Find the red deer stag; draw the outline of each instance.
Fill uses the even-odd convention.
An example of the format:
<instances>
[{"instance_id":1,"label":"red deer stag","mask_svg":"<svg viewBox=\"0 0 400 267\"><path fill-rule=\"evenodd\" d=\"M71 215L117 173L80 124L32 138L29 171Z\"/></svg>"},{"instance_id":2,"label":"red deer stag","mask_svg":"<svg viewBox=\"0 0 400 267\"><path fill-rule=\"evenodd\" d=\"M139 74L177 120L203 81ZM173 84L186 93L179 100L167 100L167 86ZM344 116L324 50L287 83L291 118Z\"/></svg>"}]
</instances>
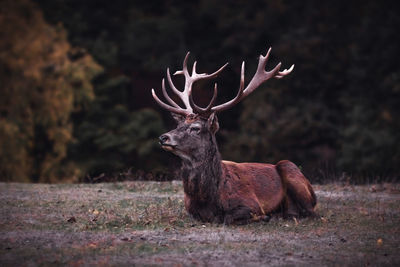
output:
<instances>
[{"instance_id":1,"label":"red deer stag","mask_svg":"<svg viewBox=\"0 0 400 267\"><path fill-rule=\"evenodd\" d=\"M184 188L184 200L186 210L195 218L205 222L233 223L240 224L269 219L271 213L280 212L285 216L315 216L314 208L316 204L316 197L311 185L294 163L286 160L280 161L276 165L260 163L238 163L221 160L216 141L215 134L219 128L216 113L230 108L238 103L251 93L264 82L272 78L280 79L293 71L294 65L288 70L280 71L281 63L269 72L264 70L271 50L270 48L265 56L260 56L256 73L245 89L244 82L244 61L242 64L239 90L233 99L220 105L214 105L217 94L217 84L215 84L212 99L204 109L193 102L192 86L196 81L214 78L225 68L228 63L212 74L196 73L196 62L194 62L192 73L189 73L187 65L189 53L185 57L182 70L176 71L174 75L183 75L185 79L184 91L178 90L173 83L169 69L167 69L167 79L172 91L180 98L185 108L177 104L167 93L164 78L162 82L162 92L168 104L161 101L152 89L153 98L162 107L171 112L178 124L177 128L159 137L159 142L164 150L172 152L181 158L182 162L181 174Z\"/></svg>"}]
</instances>

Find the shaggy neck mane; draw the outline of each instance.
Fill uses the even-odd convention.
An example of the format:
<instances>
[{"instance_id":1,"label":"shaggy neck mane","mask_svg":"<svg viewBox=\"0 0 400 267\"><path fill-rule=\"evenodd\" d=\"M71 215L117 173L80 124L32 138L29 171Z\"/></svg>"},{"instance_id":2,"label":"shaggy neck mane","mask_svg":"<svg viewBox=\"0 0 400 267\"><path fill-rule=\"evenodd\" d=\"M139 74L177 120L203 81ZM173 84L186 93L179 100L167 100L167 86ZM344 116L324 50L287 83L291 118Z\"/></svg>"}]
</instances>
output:
<instances>
[{"instance_id":1,"label":"shaggy neck mane","mask_svg":"<svg viewBox=\"0 0 400 267\"><path fill-rule=\"evenodd\" d=\"M222 171L221 166L221 159L216 142L215 136L211 135L209 145L205 150L204 154L190 160L183 160L181 172L185 193L190 197L191 201L207 204L218 205L219 201L218 190L219 183Z\"/></svg>"}]
</instances>

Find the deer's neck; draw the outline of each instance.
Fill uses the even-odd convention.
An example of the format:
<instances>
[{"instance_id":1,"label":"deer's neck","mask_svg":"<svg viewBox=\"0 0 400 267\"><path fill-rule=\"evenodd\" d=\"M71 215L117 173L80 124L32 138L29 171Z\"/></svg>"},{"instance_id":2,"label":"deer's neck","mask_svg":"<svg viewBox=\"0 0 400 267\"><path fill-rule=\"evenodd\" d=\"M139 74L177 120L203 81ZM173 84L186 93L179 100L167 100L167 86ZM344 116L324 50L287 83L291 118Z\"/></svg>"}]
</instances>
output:
<instances>
[{"instance_id":1,"label":"deer's neck","mask_svg":"<svg viewBox=\"0 0 400 267\"><path fill-rule=\"evenodd\" d=\"M221 158L214 137L213 145L205 149L205 153L198 158L182 162L182 166L181 173L185 192L190 199L194 201L215 205L219 202L218 191L219 183L222 171L221 164Z\"/></svg>"}]
</instances>

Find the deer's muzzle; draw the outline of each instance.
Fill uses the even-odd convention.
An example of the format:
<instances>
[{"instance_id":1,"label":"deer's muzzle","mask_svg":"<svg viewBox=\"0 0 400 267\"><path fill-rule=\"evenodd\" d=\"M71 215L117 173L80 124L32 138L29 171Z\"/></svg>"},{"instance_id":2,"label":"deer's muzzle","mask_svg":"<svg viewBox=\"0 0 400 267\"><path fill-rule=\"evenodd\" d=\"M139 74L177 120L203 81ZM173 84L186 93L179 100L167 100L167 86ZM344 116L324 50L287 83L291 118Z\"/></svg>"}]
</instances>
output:
<instances>
[{"instance_id":1,"label":"deer's muzzle","mask_svg":"<svg viewBox=\"0 0 400 267\"><path fill-rule=\"evenodd\" d=\"M159 137L159 141L160 145L162 145L167 144L167 143L170 139L168 135L164 134Z\"/></svg>"},{"instance_id":2,"label":"deer's muzzle","mask_svg":"<svg viewBox=\"0 0 400 267\"><path fill-rule=\"evenodd\" d=\"M171 143L171 139L168 134L164 134L159 137L159 143L162 147L165 150L170 151L174 150L175 147L176 146Z\"/></svg>"}]
</instances>

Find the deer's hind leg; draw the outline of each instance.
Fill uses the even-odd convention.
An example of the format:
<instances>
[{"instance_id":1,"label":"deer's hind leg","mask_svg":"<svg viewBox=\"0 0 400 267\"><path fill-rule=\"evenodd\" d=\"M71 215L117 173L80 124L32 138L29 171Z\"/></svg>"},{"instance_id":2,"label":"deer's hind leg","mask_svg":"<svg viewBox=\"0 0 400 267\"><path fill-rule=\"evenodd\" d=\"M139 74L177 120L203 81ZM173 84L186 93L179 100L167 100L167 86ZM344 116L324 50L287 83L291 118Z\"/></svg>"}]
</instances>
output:
<instances>
[{"instance_id":1,"label":"deer's hind leg","mask_svg":"<svg viewBox=\"0 0 400 267\"><path fill-rule=\"evenodd\" d=\"M287 202L286 213L289 215L312 216L312 217L316 216L314 209L316 205L316 196L311 185L301 172L299 168L293 163L285 160L286 161L280 161L276 166L286 188L287 194Z\"/></svg>"},{"instance_id":2,"label":"deer's hind leg","mask_svg":"<svg viewBox=\"0 0 400 267\"><path fill-rule=\"evenodd\" d=\"M289 195L287 195L285 201L284 208L283 206L282 214L284 218L288 218L299 217L300 215L300 209L292 199Z\"/></svg>"}]
</instances>

